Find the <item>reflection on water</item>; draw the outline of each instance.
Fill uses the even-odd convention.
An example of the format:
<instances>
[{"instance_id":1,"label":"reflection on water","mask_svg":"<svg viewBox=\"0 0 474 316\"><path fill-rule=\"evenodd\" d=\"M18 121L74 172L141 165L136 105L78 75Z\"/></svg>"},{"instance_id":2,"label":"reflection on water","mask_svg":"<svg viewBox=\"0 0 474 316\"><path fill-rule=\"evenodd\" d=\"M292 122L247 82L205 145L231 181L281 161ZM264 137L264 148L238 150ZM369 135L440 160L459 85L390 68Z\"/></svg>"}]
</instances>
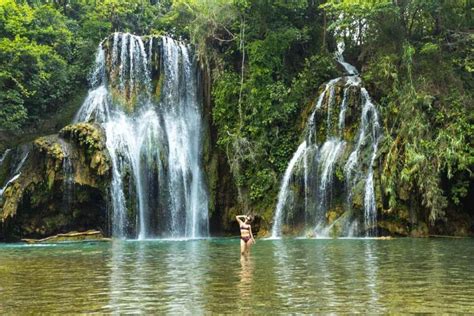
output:
<instances>
[{"instance_id":1,"label":"reflection on water","mask_svg":"<svg viewBox=\"0 0 474 316\"><path fill-rule=\"evenodd\" d=\"M287 286L290 286L292 278L290 267L291 261L290 263L288 257L287 248L284 243L281 239L272 242L273 246L273 251L274 261L273 265L274 275L276 283L275 291L274 295L279 299L279 303L285 306L291 306L292 300L291 293L289 294Z\"/></svg>"},{"instance_id":2,"label":"reflection on water","mask_svg":"<svg viewBox=\"0 0 474 316\"><path fill-rule=\"evenodd\" d=\"M126 285L126 277L125 273L123 269L123 263L125 259L126 255L124 247L122 242L118 241L112 243L112 252L111 259L108 264L110 271L109 294L110 292L110 303L106 307L114 312L119 312L122 306L121 295L125 291Z\"/></svg>"},{"instance_id":3,"label":"reflection on water","mask_svg":"<svg viewBox=\"0 0 474 316\"><path fill-rule=\"evenodd\" d=\"M247 256L241 256L240 259L241 267L239 275L240 277L240 281L237 286L238 288L239 296L243 306L246 306L250 304L253 291L252 290L252 278L254 270L254 262L251 255Z\"/></svg>"},{"instance_id":4,"label":"reflection on water","mask_svg":"<svg viewBox=\"0 0 474 316\"><path fill-rule=\"evenodd\" d=\"M365 264L366 268L365 268L368 293L369 295L369 306L372 308L378 307L377 276L378 271L377 264L377 258L376 254L374 250L375 244L373 243L365 243L365 250L364 254Z\"/></svg>"},{"instance_id":5,"label":"reflection on water","mask_svg":"<svg viewBox=\"0 0 474 316\"><path fill-rule=\"evenodd\" d=\"M115 241L111 243L73 244L37 247L14 245L0 245L0 313L24 314L29 313L95 312L102 313L137 313L204 314L208 312L235 313L267 313L271 311L285 313L351 312L376 313L431 312L474 313L472 295L474 291L474 239L454 240L411 239L389 240L306 240L302 239L262 240L255 245L249 257L241 257L239 251L239 239L205 239L182 241Z\"/></svg>"}]
</instances>

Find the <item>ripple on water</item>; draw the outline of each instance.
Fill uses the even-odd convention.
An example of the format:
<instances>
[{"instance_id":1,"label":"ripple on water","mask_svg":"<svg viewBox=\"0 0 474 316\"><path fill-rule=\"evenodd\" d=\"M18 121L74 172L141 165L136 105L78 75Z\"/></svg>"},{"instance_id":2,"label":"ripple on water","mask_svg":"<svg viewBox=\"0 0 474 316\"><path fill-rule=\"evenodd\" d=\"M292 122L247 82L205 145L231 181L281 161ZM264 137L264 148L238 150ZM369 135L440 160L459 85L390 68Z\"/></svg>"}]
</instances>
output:
<instances>
[{"instance_id":1,"label":"ripple on water","mask_svg":"<svg viewBox=\"0 0 474 316\"><path fill-rule=\"evenodd\" d=\"M237 312L266 313L270 311L283 313L352 312L392 313L415 312L446 313L474 313L472 297L474 290L474 240L414 239L381 240L365 239L294 239L260 240L253 248L249 259L241 259L239 253L239 240L235 238L197 240L178 240L116 241L111 243L27 246L21 245L0 245L0 313L32 313L95 312L104 313L159 312L174 313Z\"/></svg>"}]
</instances>

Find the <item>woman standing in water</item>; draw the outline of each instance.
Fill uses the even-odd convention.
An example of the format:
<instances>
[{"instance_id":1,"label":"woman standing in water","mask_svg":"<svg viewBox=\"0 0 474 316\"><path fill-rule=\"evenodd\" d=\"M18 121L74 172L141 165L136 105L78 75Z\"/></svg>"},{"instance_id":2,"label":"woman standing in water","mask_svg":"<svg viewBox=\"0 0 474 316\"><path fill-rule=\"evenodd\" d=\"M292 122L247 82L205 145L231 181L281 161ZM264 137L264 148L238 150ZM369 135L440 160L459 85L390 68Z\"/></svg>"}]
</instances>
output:
<instances>
[{"instance_id":1,"label":"woman standing in water","mask_svg":"<svg viewBox=\"0 0 474 316\"><path fill-rule=\"evenodd\" d=\"M254 239L251 227L251 224L253 220L253 216L249 215L237 215L235 219L239 222L241 238L240 236L241 250L241 255L247 255L249 252L251 245L255 243L255 239Z\"/></svg>"}]
</instances>

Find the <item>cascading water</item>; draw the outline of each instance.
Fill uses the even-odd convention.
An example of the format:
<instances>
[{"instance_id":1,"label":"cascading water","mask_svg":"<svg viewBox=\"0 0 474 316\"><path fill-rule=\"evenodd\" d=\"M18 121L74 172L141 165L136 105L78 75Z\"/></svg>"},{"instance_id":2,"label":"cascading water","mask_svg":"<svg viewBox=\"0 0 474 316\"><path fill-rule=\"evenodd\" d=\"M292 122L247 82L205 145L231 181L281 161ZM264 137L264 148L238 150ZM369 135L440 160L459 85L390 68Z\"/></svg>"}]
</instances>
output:
<instances>
[{"instance_id":1,"label":"cascading water","mask_svg":"<svg viewBox=\"0 0 474 316\"><path fill-rule=\"evenodd\" d=\"M106 144L112 164L112 178L110 190L112 212L111 216L113 235L117 237L127 237L135 225L138 239L157 237L184 238L204 237L208 235L208 197L201 164L201 155L203 123L198 90L197 65L189 47L168 37L145 38L145 44L141 37L125 33L115 33L100 44L96 56L96 66L89 80L92 88L74 121L94 121L101 124L106 133ZM130 210L135 210L136 218L130 217ZM158 75L160 80L152 81Z\"/></svg>"},{"instance_id":2,"label":"cascading water","mask_svg":"<svg viewBox=\"0 0 474 316\"><path fill-rule=\"evenodd\" d=\"M283 209L287 203L288 198L290 194L289 189L290 179L292 175L294 167L299 161L304 154L306 150L306 141L300 144L297 150L293 156L285 172L279 193L278 200L277 208L276 208L274 224L272 228L272 238L275 238L279 236L281 230L282 218L283 214Z\"/></svg>"},{"instance_id":3,"label":"cascading water","mask_svg":"<svg viewBox=\"0 0 474 316\"><path fill-rule=\"evenodd\" d=\"M0 160L0 168L4 162L8 157L8 156L12 155L12 162L8 165L10 165L10 169L8 171L8 175L7 180L0 189L0 199L3 195L3 194L8 187L10 185L16 181L20 177L23 166L28 158L29 154L29 147L23 146L13 151L9 149L5 151Z\"/></svg>"},{"instance_id":4,"label":"cascading water","mask_svg":"<svg viewBox=\"0 0 474 316\"><path fill-rule=\"evenodd\" d=\"M64 155L62 160L63 182L63 206L65 210L70 211L72 206L73 197L74 191L74 169L71 157L72 155L70 145L66 142L61 139L59 141Z\"/></svg>"},{"instance_id":5,"label":"cascading water","mask_svg":"<svg viewBox=\"0 0 474 316\"><path fill-rule=\"evenodd\" d=\"M335 53L335 57L338 63L342 65L347 75L351 76L358 75L358 72L356 68L352 65L348 63L344 60L343 53L345 49L345 44L342 40L337 43L337 49Z\"/></svg>"},{"instance_id":6,"label":"cascading water","mask_svg":"<svg viewBox=\"0 0 474 316\"><path fill-rule=\"evenodd\" d=\"M0 158L0 168L3 164L3 163L11 151L11 149L6 149Z\"/></svg>"},{"instance_id":7,"label":"cascading water","mask_svg":"<svg viewBox=\"0 0 474 316\"><path fill-rule=\"evenodd\" d=\"M289 164L282 181L273 223L272 238L281 236L282 226L289 223L288 217L298 218L298 213L304 212L305 223L310 229L309 235L326 236L333 233L335 226L339 226L338 235L351 236L358 233L356 231L360 225L367 236L376 234L376 219L377 219L373 173L380 135L378 113L365 88L361 87L361 80L355 67L346 62L343 57L344 43L339 42L335 58L343 68L346 75L329 81L324 87L308 120L305 139L298 148ZM362 195L364 213L362 222L359 226L359 219L352 212L353 197L356 192ZM341 195L345 211L335 217L333 198L338 197L341 205ZM358 131L354 128L357 124L353 118L359 106L361 114L358 120ZM351 105L349 100L358 96L360 100ZM336 99L342 94L339 107L335 107ZM333 183L336 174L338 179L338 186ZM363 193L359 190L363 181ZM351 131L354 136L350 139Z\"/></svg>"}]
</instances>

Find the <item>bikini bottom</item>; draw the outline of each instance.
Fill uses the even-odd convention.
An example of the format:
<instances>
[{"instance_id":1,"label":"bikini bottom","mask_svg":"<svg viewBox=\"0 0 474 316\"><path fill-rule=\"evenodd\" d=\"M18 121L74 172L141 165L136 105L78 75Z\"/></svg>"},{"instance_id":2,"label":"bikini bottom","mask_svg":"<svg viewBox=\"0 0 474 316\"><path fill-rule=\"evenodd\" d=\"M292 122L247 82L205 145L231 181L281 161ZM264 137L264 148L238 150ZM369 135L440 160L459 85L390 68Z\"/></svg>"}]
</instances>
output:
<instances>
[{"instance_id":1,"label":"bikini bottom","mask_svg":"<svg viewBox=\"0 0 474 316\"><path fill-rule=\"evenodd\" d=\"M245 236L247 237L241 237L241 238L246 244L250 239L251 241L251 237L249 236Z\"/></svg>"}]
</instances>

